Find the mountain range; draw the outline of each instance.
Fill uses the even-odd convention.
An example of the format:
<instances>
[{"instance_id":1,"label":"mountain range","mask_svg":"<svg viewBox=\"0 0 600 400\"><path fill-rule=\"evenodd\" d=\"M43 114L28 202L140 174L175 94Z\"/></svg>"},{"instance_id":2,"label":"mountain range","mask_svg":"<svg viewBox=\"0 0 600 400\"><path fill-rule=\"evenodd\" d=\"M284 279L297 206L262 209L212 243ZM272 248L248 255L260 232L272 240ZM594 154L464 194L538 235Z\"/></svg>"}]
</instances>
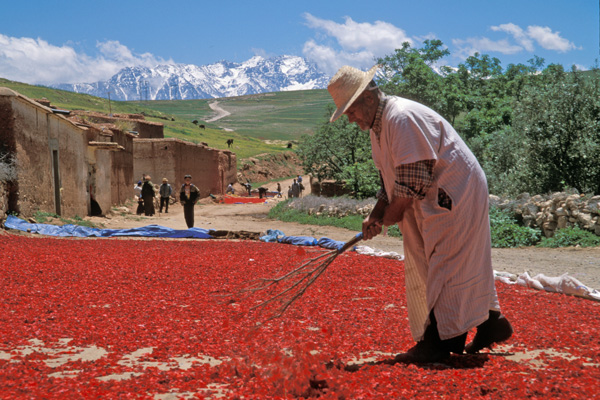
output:
<instances>
[{"instance_id":1,"label":"mountain range","mask_svg":"<svg viewBox=\"0 0 600 400\"><path fill-rule=\"evenodd\" d=\"M138 66L123 68L108 80L91 83L59 84L52 87L78 93L84 93L99 97L125 101L132 100L181 100L228 97L269 92L316 89L321 89L327 86L329 77L318 70L315 65L301 57L284 55L272 58L254 57L242 63L222 61L210 65L198 66L190 64L165 64L150 68Z\"/></svg>"}]
</instances>

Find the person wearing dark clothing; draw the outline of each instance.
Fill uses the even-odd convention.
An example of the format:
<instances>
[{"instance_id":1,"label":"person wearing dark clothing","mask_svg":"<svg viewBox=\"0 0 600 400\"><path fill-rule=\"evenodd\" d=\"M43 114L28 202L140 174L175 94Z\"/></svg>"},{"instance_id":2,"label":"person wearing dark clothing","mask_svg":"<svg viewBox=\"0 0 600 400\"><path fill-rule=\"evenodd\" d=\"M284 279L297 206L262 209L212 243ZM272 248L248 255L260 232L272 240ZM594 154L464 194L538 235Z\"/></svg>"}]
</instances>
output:
<instances>
[{"instance_id":1,"label":"person wearing dark clothing","mask_svg":"<svg viewBox=\"0 0 600 400\"><path fill-rule=\"evenodd\" d=\"M145 216L153 216L155 213L154 205L154 201L155 193L154 186L151 181L151 177L147 175L144 179L144 182L142 186L142 196L144 204L144 212Z\"/></svg>"},{"instance_id":2,"label":"person wearing dark clothing","mask_svg":"<svg viewBox=\"0 0 600 400\"><path fill-rule=\"evenodd\" d=\"M142 193L142 181L139 181L136 186L134 186L135 197L137 198L138 204L136 212L137 215L141 215L144 211L144 206L141 191Z\"/></svg>"},{"instance_id":3,"label":"person wearing dark clothing","mask_svg":"<svg viewBox=\"0 0 600 400\"><path fill-rule=\"evenodd\" d=\"M180 195L180 201L183 206L184 210L184 215L186 223L188 228L192 228L194 225L194 206L199 198L199 190L195 185L191 183L191 175L186 175L184 178L184 183L181 188Z\"/></svg>"},{"instance_id":4,"label":"person wearing dark clothing","mask_svg":"<svg viewBox=\"0 0 600 400\"><path fill-rule=\"evenodd\" d=\"M300 196L300 185L298 184L296 179L294 179L291 187L292 189L292 197L297 198L301 197Z\"/></svg>"},{"instance_id":5,"label":"person wearing dark clothing","mask_svg":"<svg viewBox=\"0 0 600 400\"><path fill-rule=\"evenodd\" d=\"M159 189L160 199L160 207L159 212L162 213L163 207L164 204L165 208L165 213L168 213L168 210L170 197L172 193L172 189L170 185L168 184L168 180L167 178L163 178L163 182Z\"/></svg>"},{"instance_id":6,"label":"person wearing dark clothing","mask_svg":"<svg viewBox=\"0 0 600 400\"><path fill-rule=\"evenodd\" d=\"M258 190L259 194L259 198L267 197L267 193L268 189L263 187L259 187Z\"/></svg>"}]
</instances>

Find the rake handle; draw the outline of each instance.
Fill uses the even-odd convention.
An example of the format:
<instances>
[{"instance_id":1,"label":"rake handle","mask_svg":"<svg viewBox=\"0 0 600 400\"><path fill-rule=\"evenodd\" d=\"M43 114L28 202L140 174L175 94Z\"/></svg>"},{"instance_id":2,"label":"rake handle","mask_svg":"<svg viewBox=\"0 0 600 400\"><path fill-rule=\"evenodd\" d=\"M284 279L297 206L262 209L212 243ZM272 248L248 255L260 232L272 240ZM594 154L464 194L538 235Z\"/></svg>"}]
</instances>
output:
<instances>
[{"instance_id":1,"label":"rake handle","mask_svg":"<svg viewBox=\"0 0 600 400\"><path fill-rule=\"evenodd\" d=\"M346 243L339 249L338 250L338 254L340 254L344 252L355 245L360 241L363 239L363 232L359 233L352 239Z\"/></svg>"}]
</instances>

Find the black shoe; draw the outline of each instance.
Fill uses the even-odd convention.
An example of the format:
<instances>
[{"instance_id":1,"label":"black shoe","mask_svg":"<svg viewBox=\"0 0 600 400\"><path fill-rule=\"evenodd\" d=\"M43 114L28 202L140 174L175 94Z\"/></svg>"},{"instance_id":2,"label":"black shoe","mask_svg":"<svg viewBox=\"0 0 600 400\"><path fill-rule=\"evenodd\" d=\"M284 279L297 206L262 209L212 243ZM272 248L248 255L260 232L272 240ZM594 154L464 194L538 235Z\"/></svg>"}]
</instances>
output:
<instances>
[{"instance_id":1,"label":"black shoe","mask_svg":"<svg viewBox=\"0 0 600 400\"><path fill-rule=\"evenodd\" d=\"M394 358L394 362L411 363L434 363L443 361L449 358L450 354L447 350L443 349L440 343L433 343L427 340L423 340L419 342L405 353L399 354Z\"/></svg>"},{"instance_id":2,"label":"black shoe","mask_svg":"<svg viewBox=\"0 0 600 400\"><path fill-rule=\"evenodd\" d=\"M488 319L477 327L477 332L472 342L468 344L465 348L466 353L470 354L474 354L485 348L490 348L491 350L493 344L502 342L507 340L513 335L513 328L507 319L498 311L490 311Z\"/></svg>"}]
</instances>

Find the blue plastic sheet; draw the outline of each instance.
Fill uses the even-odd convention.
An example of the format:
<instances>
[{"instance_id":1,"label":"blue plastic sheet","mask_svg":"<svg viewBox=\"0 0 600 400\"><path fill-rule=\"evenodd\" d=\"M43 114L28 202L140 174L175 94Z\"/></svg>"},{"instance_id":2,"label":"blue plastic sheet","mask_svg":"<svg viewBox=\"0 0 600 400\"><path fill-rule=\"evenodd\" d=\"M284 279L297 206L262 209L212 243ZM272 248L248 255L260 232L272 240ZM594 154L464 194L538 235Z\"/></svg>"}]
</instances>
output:
<instances>
[{"instance_id":1,"label":"blue plastic sheet","mask_svg":"<svg viewBox=\"0 0 600 400\"><path fill-rule=\"evenodd\" d=\"M6 228L14 229L18 230L50 236L73 237L118 237L123 236L146 237L183 238L212 239L211 230L196 228L190 228L186 230L178 230L158 225L150 225L142 227L127 229L103 229L86 227L70 224L61 226L46 224L34 224L13 216L9 215L4 224ZM268 229L267 234L259 238L265 242L277 242L301 246L319 246L328 249L334 249L339 250L346 242L338 241L329 238L323 237L318 240L312 237L304 236L287 236L280 230Z\"/></svg>"},{"instance_id":2,"label":"blue plastic sheet","mask_svg":"<svg viewBox=\"0 0 600 400\"><path fill-rule=\"evenodd\" d=\"M341 241L337 241L326 237L323 237L318 240L318 245L321 247L328 249L333 249L338 250L342 248L344 246L345 242Z\"/></svg>"},{"instance_id":3,"label":"blue plastic sheet","mask_svg":"<svg viewBox=\"0 0 600 400\"><path fill-rule=\"evenodd\" d=\"M258 239L264 242L278 242L278 237L281 237L286 235L281 231L279 230L268 229L266 233L268 233Z\"/></svg>"},{"instance_id":4,"label":"blue plastic sheet","mask_svg":"<svg viewBox=\"0 0 600 400\"><path fill-rule=\"evenodd\" d=\"M301 246L315 246L318 244L316 239L312 237L304 236L284 236L278 239L280 243L284 243L296 245Z\"/></svg>"},{"instance_id":5,"label":"blue plastic sheet","mask_svg":"<svg viewBox=\"0 0 600 400\"><path fill-rule=\"evenodd\" d=\"M86 227L68 224L69 225L59 226L47 224L33 224L18 218L11 215L7 217L4 224L6 228L14 229L51 236L72 237L113 237L124 236L147 237L184 238L211 239L210 230L198 228L190 228L186 230L178 230L157 225L150 225L142 227L127 229L103 229Z\"/></svg>"}]
</instances>

